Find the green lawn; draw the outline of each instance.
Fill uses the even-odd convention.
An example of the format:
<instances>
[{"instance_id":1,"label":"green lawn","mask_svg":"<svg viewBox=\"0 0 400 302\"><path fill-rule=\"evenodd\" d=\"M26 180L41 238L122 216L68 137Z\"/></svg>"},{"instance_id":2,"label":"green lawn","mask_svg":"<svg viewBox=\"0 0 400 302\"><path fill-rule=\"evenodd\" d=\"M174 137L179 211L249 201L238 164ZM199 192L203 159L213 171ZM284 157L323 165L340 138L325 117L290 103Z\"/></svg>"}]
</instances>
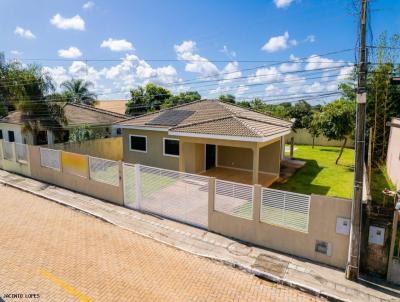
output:
<instances>
[{"instance_id":1,"label":"green lawn","mask_svg":"<svg viewBox=\"0 0 400 302\"><path fill-rule=\"evenodd\" d=\"M290 177L286 183L275 183L272 188L306 194L316 194L323 195L346 198L351 198L352 194L354 171L354 150L346 148L343 153L338 165L335 165L335 161L340 151L340 147L333 147L315 146L295 145L294 158L306 161L305 166L296 171L294 175Z\"/></svg>"},{"instance_id":2,"label":"green lawn","mask_svg":"<svg viewBox=\"0 0 400 302\"><path fill-rule=\"evenodd\" d=\"M396 188L389 178L387 174L386 168L385 164L381 166L373 169L371 175L372 173L372 177L370 185L370 191L373 203L376 204L382 204L383 202L383 196L382 191L386 188L396 192ZM388 200L392 201L393 199L389 197L388 196Z\"/></svg>"}]
</instances>

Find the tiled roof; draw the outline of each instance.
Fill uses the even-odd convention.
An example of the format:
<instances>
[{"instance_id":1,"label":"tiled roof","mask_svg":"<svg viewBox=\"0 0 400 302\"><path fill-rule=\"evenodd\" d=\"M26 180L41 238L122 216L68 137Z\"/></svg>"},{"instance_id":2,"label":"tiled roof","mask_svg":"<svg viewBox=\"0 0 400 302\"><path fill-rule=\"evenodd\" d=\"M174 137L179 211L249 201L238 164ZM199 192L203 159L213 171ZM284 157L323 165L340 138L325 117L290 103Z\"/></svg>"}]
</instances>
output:
<instances>
[{"instance_id":1,"label":"tiled roof","mask_svg":"<svg viewBox=\"0 0 400 302\"><path fill-rule=\"evenodd\" d=\"M157 119L166 111L182 110L193 111L191 115L174 126L162 125L157 125L156 127L167 129L174 132L204 134L209 134L231 136L256 137L265 137L286 132L291 129L292 123L289 121L273 117L268 115L216 100L202 100L160 111L143 115L135 118L130 118L117 124L121 126L151 127L155 128L152 124L152 120Z\"/></svg>"},{"instance_id":2,"label":"tiled roof","mask_svg":"<svg viewBox=\"0 0 400 302\"><path fill-rule=\"evenodd\" d=\"M97 108L90 106L78 104L66 103L63 107L65 117L67 121L68 126L73 126L86 124L91 125L109 125L122 120L126 119L127 116L113 112ZM5 117L0 120L0 122L14 124L23 124L23 114L19 111L15 111L10 113Z\"/></svg>"}]
</instances>

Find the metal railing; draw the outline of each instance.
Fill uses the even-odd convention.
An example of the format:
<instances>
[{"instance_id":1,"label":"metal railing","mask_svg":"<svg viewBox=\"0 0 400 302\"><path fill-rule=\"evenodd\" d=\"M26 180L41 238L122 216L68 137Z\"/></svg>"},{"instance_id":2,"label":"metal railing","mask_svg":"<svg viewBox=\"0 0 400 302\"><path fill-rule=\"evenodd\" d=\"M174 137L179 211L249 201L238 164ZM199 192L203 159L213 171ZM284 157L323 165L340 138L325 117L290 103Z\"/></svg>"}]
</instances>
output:
<instances>
[{"instance_id":1,"label":"metal railing","mask_svg":"<svg viewBox=\"0 0 400 302\"><path fill-rule=\"evenodd\" d=\"M25 144L15 143L16 159L18 162L27 163L28 161L28 152L27 145Z\"/></svg>"},{"instance_id":2,"label":"metal railing","mask_svg":"<svg viewBox=\"0 0 400 302\"><path fill-rule=\"evenodd\" d=\"M14 161L14 152L13 147L14 143L5 141L2 142L3 148L3 157L5 160Z\"/></svg>"},{"instance_id":3,"label":"metal railing","mask_svg":"<svg viewBox=\"0 0 400 302\"><path fill-rule=\"evenodd\" d=\"M40 147L40 162L41 166L53 169L60 171L61 169L60 150L56 150L45 148Z\"/></svg>"},{"instance_id":4,"label":"metal railing","mask_svg":"<svg viewBox=\"0 0 400 302\"><path fill-rule=\"evenodd\" d=\"M98 158L89 156L89 165L90 179L115 186L119 186L119 177L120 179L119 170L119 162L115 161Z\"/></svg>"},{"instance_id":5,"label":"metal railing","mask_svg":"<svg viewBox=\"0 0 400 302\"><path fill-rule=\"evenodd\" d=\"M219 180L217 178L215 188L215 202L214 209L217 211L234 216L246 219L253 220L253 206L254 190L254 186L232 182Z\"/></svg>"},{"instance_id":6,"label":"metal railing","mask_svg":"<svg viewBox=\"0 0 400 302\"><path fill-rule=\"evenodd\" d=\"M262 188L260 216L261 223L262 222L301 231L308 232L310 204L310 196L302 194L295 193L277 190L266 188Z\"/></svg>"}]
</instances>

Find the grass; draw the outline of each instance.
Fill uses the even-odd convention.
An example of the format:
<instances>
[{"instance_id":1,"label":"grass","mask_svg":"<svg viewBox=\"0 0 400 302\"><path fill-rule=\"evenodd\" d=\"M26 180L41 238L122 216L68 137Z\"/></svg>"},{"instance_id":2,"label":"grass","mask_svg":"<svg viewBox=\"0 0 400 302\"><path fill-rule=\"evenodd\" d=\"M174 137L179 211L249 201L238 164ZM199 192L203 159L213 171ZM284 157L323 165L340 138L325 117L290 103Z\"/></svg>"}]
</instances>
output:
<instances>
[{"instance_id":1,"label":"grass","mask_svg":"<svg viewBox=\"0 0 400 302\"><path fill-rule=\"evenodd\" d=\"M289 178L286 183L276 183L271 187L276 189L306 194L315 194L346 198L351 198L353 189L354 165L354 149L345 148L342 156L337 166L335 161L340 151L340 147L334 147L316 146L296 145L294 153L295 159L302 160L306 162L305 166L296 171L294 175Z\"/></svg>"},{"instance_id":2,"label":"grass","mask_svg":"<svg viewBox=\"0 0 400 302\"><path fill-rule=\"evenodd\" d=\"M370 191L372 199L372 202L379 205L383 204L383 196L382 191L386 188L392 191L396 191L396 187L395 186L391 181L387 173L386 166L382 165L378 167L373 169L371 175L372 176L370 186ZM388 197L388 201L390 201L394 200L390 197Z\"/></svg>"}]
</instances>

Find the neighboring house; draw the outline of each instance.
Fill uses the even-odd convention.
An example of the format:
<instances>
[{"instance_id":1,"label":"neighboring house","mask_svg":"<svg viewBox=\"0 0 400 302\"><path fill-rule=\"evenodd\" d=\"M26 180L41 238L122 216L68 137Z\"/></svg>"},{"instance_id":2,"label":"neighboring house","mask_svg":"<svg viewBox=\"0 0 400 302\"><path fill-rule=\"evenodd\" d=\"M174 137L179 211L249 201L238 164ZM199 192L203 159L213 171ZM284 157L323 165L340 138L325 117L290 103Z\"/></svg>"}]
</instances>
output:
<instances>
[{"instance_id":1,"label":"neighboring house","mask_svg":"<svg viewBox=\"0 0 400 302\"><path fill-rule=\"evenodd\" d=\"M97 108L113 112L121 114L125 114L126 109L126 105L128 102L128 100L97 100L95 106Z\"/></svg>"},{"instance_id":2,"label":"neighboring house","mask_svg":"<svg viewBox=\"0 0 400 302\"><path fill-rule=\"evenodd\" d=\"M399 191L400 187L400 118L393 118L390 124L391 129L390 130L390 135L387 154L387 171L389 176L392 181L396 186Z\"/></svg>"},{"instance_id":3,"label":"neighboring house","mask_svg":"<svg viewBox=\"0 0 400 302\"><path fill-rule=\"evenodd\" d=\"M127 116L81 104L67 103L63 106L64 113L67 123L60 129L43 129L37 133L37 144L50 144L64 142L68 141L70 131L75 128L83 125L87 125L103 133L109 137L119 135L120 131L113 123L126 119ZM6 117L0 119L0 139L7 141L20 143L33 144L33 137L31 132L27 131L23 131L24 127L23 117L20 111L10 112Z\"/></svg>"},{"instance_id":4,"label":"neighboring house","mask_svg":"<svg viewBox=\"0 0 400 302\"><path fill-rule=\"evenodd\" d=\"M192 173L198 173L246 183L259 183L268 186L279 177L280 167L280 161L284 153L284 136L290 133L292 124L291 122L215 100L201 100L133 118L127 119L116 124L122 128L123 140L123 161L130 163L140 163L146 165Z\"/></svg>"}]
</instances>

